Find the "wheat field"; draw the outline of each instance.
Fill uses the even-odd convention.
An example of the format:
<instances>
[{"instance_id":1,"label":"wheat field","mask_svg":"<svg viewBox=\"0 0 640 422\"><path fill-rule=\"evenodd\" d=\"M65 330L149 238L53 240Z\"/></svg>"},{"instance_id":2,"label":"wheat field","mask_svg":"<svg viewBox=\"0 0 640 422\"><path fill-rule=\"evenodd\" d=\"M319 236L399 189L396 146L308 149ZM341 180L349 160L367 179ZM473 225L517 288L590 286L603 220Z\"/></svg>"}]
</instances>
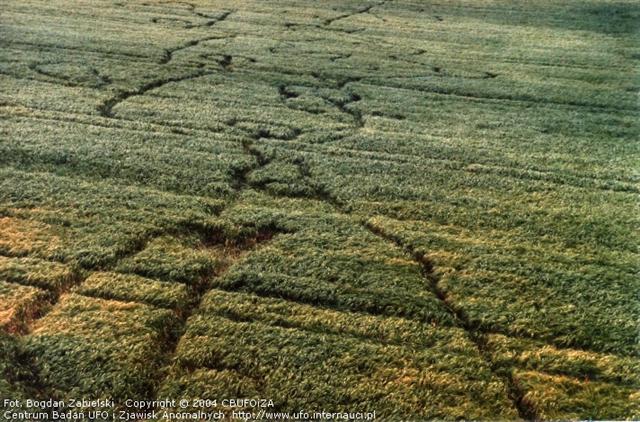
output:
<instances>
[{"instance_id":1,"label":"wheat field","mask_svg":"<svg viewBox=\"0 0 640 422\"><path fill-rule=\"evenodd\" d=\"M547 0L329 1L4 0L0 18L0 397L15 399L114 399L117 407L127 399L266 398L280 411L376 412L377 420L509 420L640 419L638 224L640 5L636 0Z\"/></svg>"}]
</instances>

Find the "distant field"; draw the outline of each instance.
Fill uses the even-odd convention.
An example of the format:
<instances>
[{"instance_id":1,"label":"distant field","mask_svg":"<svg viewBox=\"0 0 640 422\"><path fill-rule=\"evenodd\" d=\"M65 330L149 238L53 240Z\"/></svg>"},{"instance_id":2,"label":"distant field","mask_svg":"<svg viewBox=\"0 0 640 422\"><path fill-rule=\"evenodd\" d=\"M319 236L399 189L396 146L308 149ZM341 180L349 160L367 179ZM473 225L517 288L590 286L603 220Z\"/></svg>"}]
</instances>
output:
<instances>
[{"instance_id":1,"label":"distant field","mask_svg":"<svg viewBox=\"0 0 640 422\"><path fill-rule=\"evenodd\" d=\"M272 398L278 411L375 411L379 420L472 419L640 419L640 283L638 259L640 2L636 1L462 1L191 1L6 0L0 15L0 398Z\"/></svg>"}]
</instances>

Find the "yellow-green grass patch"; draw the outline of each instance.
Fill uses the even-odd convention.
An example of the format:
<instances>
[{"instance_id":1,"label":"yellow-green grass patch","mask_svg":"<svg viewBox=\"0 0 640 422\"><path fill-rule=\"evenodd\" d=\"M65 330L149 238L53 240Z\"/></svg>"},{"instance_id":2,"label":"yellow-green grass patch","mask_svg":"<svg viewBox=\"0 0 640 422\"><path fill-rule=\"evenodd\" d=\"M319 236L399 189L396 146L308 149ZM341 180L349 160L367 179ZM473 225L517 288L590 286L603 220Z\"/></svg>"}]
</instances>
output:
<instances>
[{"instance_id":1,"label":"yellow-green grass patch","mask_svg":"<svg viewBox=\"0 0 640 422\"><path fill-rule=\"evenodd\" d=\"M69 266L64 264L42 260L34 258L12 258L0 256L0 278L9 282L35 286L44 289L50 290L54 292L60 292L77 280L77 273Z\"/></svg>"},{"instance_id":2,"label":"yellow-green grass patch","mask_svg":"<svg viewBox=\"0 0 640 422\"><path fill-rule=\"evenodd\" d=\"M612 384L604 382L592 381L559 375L552 375L534 371L527 371L515 370L513 374L514 382L523 393L523 403L534 408L537 416L543 420L637 420L640 416L640 395L637 388Z\"/></svg>"},{"instance_id":3,"label":"yellow-green grass patch","mask_svg":"<svg viewBox=\"0 0 640 422\"><path fill-rule=\"evenodd\" d=\"M354 337L289 328L258 322L240 322L209 314L197 314L188 320L187 331L180 341L176 353L176 364L185 369L204 368L235 371L258 382L263 396L272 398L280 408L292 411L301 407L318 409L329 406L336 411L352 411L356 403L361 411L377 411L380 416L412 415L424 418L486 418L493 417L514 418L518 415L508 399L504 383L493 375L474 347L470 343L465 354L448 353L446 363L426 349L392 345ZM452 396L459 397L455 403L445 398ZM230 385L229 392L239 387Z\"/></svg>"},{"instance_id":4,"label":"yellow-green grass patch","mask_svg":"<svg viewBox=\"0 0 640 422\"><path fill-rule=\"evenodd\" d=\"M35 287L22 285L0 281L0 328L8 332L19 332L25 330L28 322L39 314L43 309L49 305L49 299L51 299L51 293Z\"/></svg>"},{"instance_id":5,"label":"yellow-green grass patch","mask_svg":"<svg viewBox=\"0 0 640 422\"><path fill-rule=\"evenodd\" d=\"M113 301L86 297L71 293L62 296L59 302L44 318L39 321L26 339L26 351L37 359L37 368L42 382L51 394L61 398L91 397L116 399L148 397L158 382L158 374L166 356L168 343L177 330L177 319L173 312L138 303Z\"/></svg>"},{"instance_id":6,"label":"yellow-green grass patch","mask_svg":"<svg viewBox=\"0 0 640 422\"><path fill-rule=\"evenodd\" d=\"M154 280L131 274L123 274L111 272L94 272L82 284L74 288L74 292L82 295L113 300L139 302L159 307L183 310L192 302L186 285L178 283L172 283Z\"/></svg>"}]
</instances>

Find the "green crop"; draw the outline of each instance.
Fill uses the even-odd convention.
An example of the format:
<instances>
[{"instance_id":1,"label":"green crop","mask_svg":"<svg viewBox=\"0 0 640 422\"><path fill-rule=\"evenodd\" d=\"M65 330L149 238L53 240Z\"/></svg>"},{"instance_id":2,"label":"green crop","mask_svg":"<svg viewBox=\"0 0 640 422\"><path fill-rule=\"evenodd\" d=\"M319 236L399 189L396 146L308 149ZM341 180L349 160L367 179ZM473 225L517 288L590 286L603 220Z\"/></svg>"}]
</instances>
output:
<instances>
[{"instance_id":1,"label":"green crop","mask_svg":"<svg viewBox=\"0 0 640 422\"><path fill-rule=\"evenodd\" d=\"M632 0L416 1L91 1L7 0L0 16L0 393L3 397L112 398L273 398L277 410L375 411L380 420L467 419L639 419L638 278L639 108L640 7Z\"/></svg>"}]
</instances>

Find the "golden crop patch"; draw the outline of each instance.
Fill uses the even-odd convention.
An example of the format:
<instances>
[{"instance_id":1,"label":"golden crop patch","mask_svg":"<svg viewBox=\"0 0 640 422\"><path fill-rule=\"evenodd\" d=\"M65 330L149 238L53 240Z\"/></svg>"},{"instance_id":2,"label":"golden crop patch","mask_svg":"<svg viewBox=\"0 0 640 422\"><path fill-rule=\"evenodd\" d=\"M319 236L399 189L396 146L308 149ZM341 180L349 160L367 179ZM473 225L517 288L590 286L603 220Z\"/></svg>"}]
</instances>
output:
<instances>
[{"instance_id":1,"label":"golden crop patch","mask_svg":"<svg viewBox=\"0 0 640 422\"><path fill-rule=\"evenodd\" d=\"M0 251L12 255L20 256L36 252L45 254L55 251L60 245L60 240L58 236L52 233L51 227L45 224L33 221L10 217L0 217Z\"/></svg>"}]
</instances>

